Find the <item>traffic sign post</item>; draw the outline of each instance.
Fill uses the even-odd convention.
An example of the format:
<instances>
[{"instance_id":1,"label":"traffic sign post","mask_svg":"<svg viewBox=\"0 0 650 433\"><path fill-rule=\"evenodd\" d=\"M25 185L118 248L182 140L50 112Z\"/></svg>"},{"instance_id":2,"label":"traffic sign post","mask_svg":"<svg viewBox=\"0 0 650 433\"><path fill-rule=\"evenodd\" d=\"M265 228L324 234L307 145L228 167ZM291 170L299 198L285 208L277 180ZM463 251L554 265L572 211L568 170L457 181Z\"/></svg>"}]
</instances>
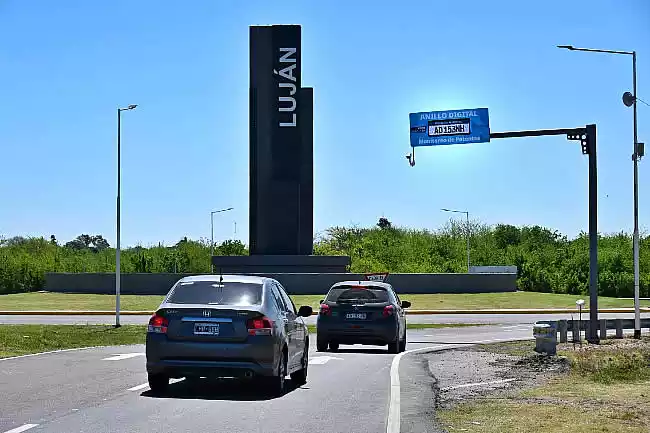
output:
<instances>
[{"instance_id":1,"label":"traffic sign post","mask_svg":"<svg viewBox=\"0 0 650 433\"><path fill-rule=\"evenodd\" d=\"M412 153L406 156L411 166L415 166L415 147L467 143L488 142L492 139L557 135L565 135L568 140L579 141L581 145L582 153L588 155L588 181L589 247L589 260L590 324L587 338L590 343L599 344L598 329L598 260L597 197L597 145L596 125L592 124L580 128L516 131L496 133L490 133L488 109L475 109L473 110L456 110L410 114L410 138Z\"/></svg>"},{"instance_id":2,"label":"traffic sign post","mask_svg":"<svg viewBox=\"0 0 650 433\"><path fill-rule=\"evenodd\" d=\"M456 144L465 143L481 143L490 141L489 116L487 108L478 108L476 109L439 111L413 113L409 114L410 126L410 141L412 147Z\"/></svg>"}]
</instances>

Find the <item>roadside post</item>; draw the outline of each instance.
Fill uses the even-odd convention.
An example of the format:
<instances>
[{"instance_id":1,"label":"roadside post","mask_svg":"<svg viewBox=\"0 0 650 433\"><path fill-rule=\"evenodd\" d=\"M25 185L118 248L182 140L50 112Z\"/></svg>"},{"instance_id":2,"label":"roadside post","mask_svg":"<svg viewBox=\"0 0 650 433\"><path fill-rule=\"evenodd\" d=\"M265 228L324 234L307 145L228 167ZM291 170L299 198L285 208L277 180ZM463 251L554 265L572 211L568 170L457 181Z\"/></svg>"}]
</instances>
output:
<instances>
[{"instance_id":1,"label":"roadside post","mask_svg":"<svg viewBox=\"0 0 650 433\"><path fill-rule=\"evenodd\" d=\"M588 209L589 231L589 266L590 320L586 339L593 344L599 344L598 327L598 256L597 199L597 143L596 124L575 128L514 131L504 132L490 132L489 123L489 114L487 108L471 109L424 112L410 113L410 143L412 150L406 157L411 167L415 166L415 148L419 147L456 144L463 143L488 143L491 139L528 137L558 135L564 135L569 141L580 141L582 153L588 156Z\"/></svg>"}]
</instances>

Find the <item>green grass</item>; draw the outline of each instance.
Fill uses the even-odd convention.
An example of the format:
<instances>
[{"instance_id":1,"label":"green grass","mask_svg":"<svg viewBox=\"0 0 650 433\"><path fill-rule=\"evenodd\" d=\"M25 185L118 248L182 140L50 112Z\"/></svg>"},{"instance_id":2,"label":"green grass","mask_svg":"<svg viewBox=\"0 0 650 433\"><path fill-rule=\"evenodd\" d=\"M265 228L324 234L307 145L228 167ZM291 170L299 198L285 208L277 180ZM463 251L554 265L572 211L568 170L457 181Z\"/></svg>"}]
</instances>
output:
<instances>
[{"instance_id":1,"label":"green grass","mask_svg":"<svg viewBox=\"0 0 650 433\"><path fill-rule=\"evenodd\" d=\"M545 308L575 308L575 301L583 297L588 303L588 296L579 296L530 292L510 293L464 294L405 294L399 297L412 303L412 309L435 309L448 310L452 309ZM0 310L22 311L29 310L113 310L115 306L115 297L110 295L73 294L53 293L19 293L21 294L0 295ZM162 302L163 296L121 295L121 310L141 310L152 311ZM600 308L633 307L633 301L615 298L599 297ZM295 305L309 305L316 309L324 295L292 295ZM650 301L642 301L641 306L650 306Z\"/></svg>"},{"instance_id":2,"label":"green grass","mask_svg":"<svg viewBox=\"0 0 650 433\"><path fill-rule=\"evenodd\" d=\"M138 344L145 343L146 325L125 325L118 329L104 325L0 325L0 358L63 349L96 346L104 346Z\"/></svg>"}]
</instances>

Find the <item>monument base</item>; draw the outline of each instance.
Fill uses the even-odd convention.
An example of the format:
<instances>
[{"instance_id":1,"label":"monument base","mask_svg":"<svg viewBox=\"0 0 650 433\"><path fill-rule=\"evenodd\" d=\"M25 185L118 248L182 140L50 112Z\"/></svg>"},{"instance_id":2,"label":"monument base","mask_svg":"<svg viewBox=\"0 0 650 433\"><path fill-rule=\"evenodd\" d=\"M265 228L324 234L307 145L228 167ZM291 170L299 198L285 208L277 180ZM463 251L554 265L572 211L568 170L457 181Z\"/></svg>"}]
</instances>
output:
<instances>
[{"instance_id":1,"label":"monument base","mask_svg":"<svg viewBox=\"0 0 650 433\"><path fill-rule=\"evenodd\" d=\"M215 273L232 274L280 273L349 273L350 257L346 256L286 255L251 255L249 256L212 256L212 261Z\"/></svg>"}]
</instances>

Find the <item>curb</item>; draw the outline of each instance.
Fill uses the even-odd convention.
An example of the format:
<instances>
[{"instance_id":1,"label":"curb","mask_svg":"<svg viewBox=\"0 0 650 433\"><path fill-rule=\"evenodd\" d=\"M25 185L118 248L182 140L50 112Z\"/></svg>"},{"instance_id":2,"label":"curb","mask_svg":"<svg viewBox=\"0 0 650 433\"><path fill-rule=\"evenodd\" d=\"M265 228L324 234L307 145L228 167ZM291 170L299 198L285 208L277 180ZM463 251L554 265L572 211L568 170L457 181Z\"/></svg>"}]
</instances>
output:
<instances>
[{"instance_id":1,"label":"curb","mask_svg":"<svg viewBox=\"0 0 650 433\"><path fill-rule=\"evenodd\" d=\"M406 310L406 315L466 315L487 314L498 315L521 314L529 315L534 314L578 314L578 309L479 309L473 310L469 309L447 310ZM0 310L0 315L33 315L56 316L114 316L116 311L104 310L89 310L85 311L77 310L48 310L38 311ZM120 311L121 316L149 316L153 314L153 311L137 310ZM634 308L606 308L604 309L598 309L599 313L634 313ZM644 307L640 309L641 313L650 313L650 308ZM591 310L583 308L582 313L587 314ZM311 315L318 315L317 310Z\"/></svg>"}]
</instances>

